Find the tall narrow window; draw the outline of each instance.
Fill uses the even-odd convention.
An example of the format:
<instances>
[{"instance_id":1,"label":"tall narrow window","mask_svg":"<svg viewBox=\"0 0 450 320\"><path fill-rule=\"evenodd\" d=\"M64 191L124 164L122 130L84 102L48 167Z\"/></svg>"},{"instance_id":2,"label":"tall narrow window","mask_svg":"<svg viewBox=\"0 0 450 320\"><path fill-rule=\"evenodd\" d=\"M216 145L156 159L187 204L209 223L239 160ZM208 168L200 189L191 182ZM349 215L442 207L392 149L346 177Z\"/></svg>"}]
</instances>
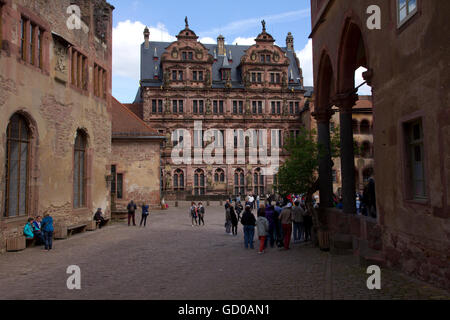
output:
<instances>
[{"instance_id":1,"label":"tall narrow window","mask_svg":"<svg viewBox=\"0 0 450 320\"><path fill-rule=\"evenodd\" d=\"M201 195L205 195L206 191L205 182L205 178L204 171L200 169L199 169L195 171L194 178L194 193L196 196Z\"/></svg>"},{"instance_id":2,"label":"tall narrow window","mask_svg":"<svg viewBox=\"0 0 450 320\"><path fill-rule=\"evenodd\" d=\"M111 194L115 195L117 199L123 199L123 174L121 173L117 173L117 169L116 165L112 165L111 168L112 181L111 184Z\"/></svg>"},{"instance_id":3,"label":"tall narrow window","mask_svg":"<svg viewBox=\"0 0 450 320\"><path fill-rule=\"evenodd\" d=\"M21 21L21 42L20 47L22 60L26 60L26 50L25 46L26 36L26 27L27 21L22 16Z\"/></svg>"},{"instance_id":4,"label":"tall narrow window","mask_svg":"<svg viewBox=\"0 0 450 320\"><path fill-rule=\"evenodd\" d=\"M35 60L34 39L36 27L32 24L30 24L29 33L29 60L31 64L35 64Z\"/></svg>"},{"instance_id":5,"label":"tall narrow window","mask_svg":"<svg viewBox=\"0 0 450 320\"><path fill-rule=\"evenodd\" d=\"M173 113L177 113L178 111L178 102L177 100L173 100L172 102L173 108Z\"/></svg>"},{"instance_id":6,"label":"tall narrow window","mask_svg":"<svg viewBox=\"0 0 450 320\"><path fill-rule=\"evenodd\" d=\"M86 136L84 132L78 129L77 136L75 141L74 160L74 208L82 208L86 206L86 149L87 141Z\"/></svg>"},{"instance_id":7,"label":"tall narrow window","mask_svg":"<svg viewBox=\"0 0 450 320\"><path fill-rule=\"evenodd\" d=\"M38 29L37 42L38 60L38 67L42 69L43 65L43 50L42 46L43 38L43 33L41 29L39 27Z\"/></svg>"},{"instance_id":8,"label":"tall narrow window","mask_svg":"<svg viewBox=\"0 0 450 320\"><path fill-rule=\"evenodd\" d=\"M235 172L234 177L235 195L244 195L245 193L245 178L244 173L242 169L237 169Z\"/></svg>"},{"instance_id":9,"label":"tall narrow window","mask_svg":"<svg viewBox=\"0 0 450 320\"><path fill-rule=\"evenodd\" d=\"M177 169L174 174L173 180L174 184L174 191L183 191L184 189L184 174L182 170L181 169Z\"/></svg>"},{"instance_id":10,"label":"tall narrow window","mask_svg":"<svg viewBox=\"0 0 450 320\"><path fill-rule=\"evenodd\" d=\"M414 199L427 199L425 172L425 160L424 149L423 134L422 123L421 119L416 121L412 122L405 125L405 135L407 139L407 166L409 173L410 179L409 187L410 185L410 196Z\"/></svg>"},{"instance_id":11,"label":"tall narrow window","mask_svg":"<svg viewBox=\"0 0 450 320\"><path fill-rule=\"evenodd\" d=\"M24 216L28 214L27 201L28 196L29 156L30 134L28 124L25 118L18 114L14 114L7 128L6 164L6 186L5 209L5 217L11 217Z\"/></svg>"},{"instance_id":12,"label":"tall narrow window","mask_svg":"<svg viewBox=\"0 0 450 320\"><path fill-rule=\"evenodd\" d=\"M258 195L259 193L260 195L264 194L265 188L264 189L265 182L264 175L262 175L262 172L260 168L259 168L254 171L254 194Z\"/></svg>"}]
</instances>

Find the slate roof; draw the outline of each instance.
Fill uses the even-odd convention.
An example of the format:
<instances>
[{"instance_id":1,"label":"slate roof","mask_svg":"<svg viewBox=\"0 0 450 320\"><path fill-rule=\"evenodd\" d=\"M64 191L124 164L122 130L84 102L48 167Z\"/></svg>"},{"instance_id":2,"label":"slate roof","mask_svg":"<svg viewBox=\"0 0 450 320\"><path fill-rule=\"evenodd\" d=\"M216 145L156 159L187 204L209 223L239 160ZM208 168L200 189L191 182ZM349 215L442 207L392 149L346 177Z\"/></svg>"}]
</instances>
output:
<instances>
[{"instance_id":1,"label":"slate roof","mask_svg":"<svg viewBox=\"0 0 450 320\"><path fill-rule=\"evenodd\" d=\"M171 43L169 42L155 42L151 41L147 50L143 42L141 46L141 86L148 87L159 87L163 85L163 73L161 69L161 59L154 60L155 52L155 48L158 57L161 57ZM225 88L225 81L222 82L220 70L224 64L228 60L229 68L231 68L231 79L233 88L244 88L241 72L239 67L242 57L251 46L233 45L226 45L227 58L216 54L217 58L212 67L212 88ZM289 79L293 75L294 81L289 83L289 88L296 90L306 90L300 84L299 66L296 59L293 51L288 51L286 47L281 48L287 55L290 61L288 72ZM203 44L208 49L210 54L214 57L214 51L218 52L217 49L217 44ZM134 103L138 103L142 102L141 96L139 87ZM156 75L159 79L154 79ZM230 55L233 59L230 60Z\"/></svg>"},{"instance_id":2,"label":"slate roof","mask_svg":"<svg viewBox=\"0 0 450 320\"><path fill-rule=\"evenodd\" d=\"M112 138L121 138L125 137L134 138L132 137L141 138L145 137L147 138L164 139L165 137L161 136L157 131L149 126L134 113L128 108L122 104L117 100L113 96L112 101Z\"/></svg>"}]
</instances>

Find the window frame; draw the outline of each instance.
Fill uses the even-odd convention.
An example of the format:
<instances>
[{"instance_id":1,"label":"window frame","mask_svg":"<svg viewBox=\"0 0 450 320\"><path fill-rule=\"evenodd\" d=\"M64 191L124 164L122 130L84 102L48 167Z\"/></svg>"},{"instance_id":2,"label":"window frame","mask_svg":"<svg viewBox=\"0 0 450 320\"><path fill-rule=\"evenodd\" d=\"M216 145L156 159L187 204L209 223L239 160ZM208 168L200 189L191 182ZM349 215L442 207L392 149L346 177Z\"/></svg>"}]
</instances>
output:
<instances>
[{"instance_id":1,"label":"window frame","mask_svg":"<svg viewBox=\"0 0 450 320\"><path fill-rule=\"evenodd\" d=\"M30 173L31 149L32 135L29 122L22 114L16 113L11 116L7 126L6 143L6 160L5 177L4 210L3 218L19 218L29 216L29 193ZM17 194L17 202L16 215L12 216L9 215L9 192L11 187L10 185L11 177L10 179L11 147L11 142L15 142L19 144L18 151L18 165ZM25 203L25 213L20 215L20 205L21 199L20 184L22 176L21 175L21 168L22 144L26 144L27 144L26 153L27 151L26 157L25 180L25 193L24 197ZM18 124L19 138L11 138L11 132L12 129L11 124L14 117L18 117ZM21 139L22 122L24 122L27 131L27 139Z\"/></svg>"},{"instance_id":2,"label":"window frame","mask_svg":"<svg viewBox=\"0 0 450 320\"><path fill-rule=\"evenodd\" d=\"M74 148L74 155L73 170L74 168L73 177L73 207L75 210L80 209L85 209L88 207L87 202L87 161L88 141L87 134L82 130L77 130L77 135L75 139ZM78 173L78 183L76 186L75 179L75 171L77 167L76 163L78 155L79 164L83 163L83 173L81 176L81 165L78 165L79 170ZM83 148L77 148L77 140L79 136L82 140L83 144ZM75 190L78 189L78 198L76 198ZM81 187L83 192L80 195ZM78 205L76 205L76 201L78 201ZM82 154L82 160L80 157Z\"/></svg>"},{"instance_id":3,"label":"window frame","mask_svg":"<svg viewBox=\"0 0 450 320\"><path fill-rule=\"evenodd\" d=\"M420 0L405 0L405 6L407 11L406 16L403 20L401 20L400 15L401 10L400 3L401 0L396 0L396 6L397 24L397 28L399 29L404 25L413 17L418 13L419 9L418 10ZM415 1L416 6L415 7L414 11L409 12L409 7L410 1Z\"/></svg>"}]
</instances>

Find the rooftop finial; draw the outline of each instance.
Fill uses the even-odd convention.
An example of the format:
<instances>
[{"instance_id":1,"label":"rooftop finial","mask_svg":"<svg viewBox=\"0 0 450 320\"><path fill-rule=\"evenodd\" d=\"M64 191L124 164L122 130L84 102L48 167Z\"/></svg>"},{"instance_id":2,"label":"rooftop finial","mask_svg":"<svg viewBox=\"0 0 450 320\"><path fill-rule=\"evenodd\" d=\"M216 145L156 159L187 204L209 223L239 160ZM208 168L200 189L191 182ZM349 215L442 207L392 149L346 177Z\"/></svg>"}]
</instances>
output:
<instances>
[{"instance_id":1,"label":"rooftop finial","mask_svg":"<svg viewBox=\"0 0 450 320\"><path fill-rule=\"evenodd\" d=\"M188 22L188 18L186 15L185 20L185 25L187 29L189 26Z\"/></svg>"},{"instance_id":2,"label":"rooftop finial","mask_svg":"<svg viewBox=\"0 0 450 320\"><path fill-rule=\"evenodd\" d=\"M262 22L263 32L266 32L266 24L265 20L262 20L261 24Z\"/></svg>"}]
</instances>

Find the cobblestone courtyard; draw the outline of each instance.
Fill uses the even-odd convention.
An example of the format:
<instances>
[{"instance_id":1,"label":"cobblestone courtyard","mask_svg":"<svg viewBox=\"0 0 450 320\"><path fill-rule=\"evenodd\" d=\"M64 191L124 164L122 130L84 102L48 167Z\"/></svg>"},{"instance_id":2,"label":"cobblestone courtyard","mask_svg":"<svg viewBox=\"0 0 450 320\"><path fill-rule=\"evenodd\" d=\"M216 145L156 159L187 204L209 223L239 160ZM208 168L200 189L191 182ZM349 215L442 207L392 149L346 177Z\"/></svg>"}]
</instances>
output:
<instances>
[{"instance_id":1,"label":"cobblestone courtyard","mask_svg":"<svg viewBox=\"0 0 450 320\"><path fill-rule=\"evenodd\" d=\"M182 300L211 299L291 300L300 299L449 299L448 293L390 270L382 270L382 291L369 291L366 286L367 275L364 269L359 267L351 255L333 255L321 252L309 245L297 244L289 251L268 248L266 255L258 255L256 250L244 250L242 226L237 237L226 235L223 228L224 214L222 207L207 207L206 227L191 227L187 208L174 208L164 212L158 211L151 214L147 228L129 227L123 223L117 223L96 232L79 234L67 240L54 241L54 250L46 252L39 248L31 248L21 252L0 255L0 299L178 299ZM65 287L68 276L65 271L69 265L78 265L81 269L82 289L70 291Z\"/></svg>"}]
</instances>

